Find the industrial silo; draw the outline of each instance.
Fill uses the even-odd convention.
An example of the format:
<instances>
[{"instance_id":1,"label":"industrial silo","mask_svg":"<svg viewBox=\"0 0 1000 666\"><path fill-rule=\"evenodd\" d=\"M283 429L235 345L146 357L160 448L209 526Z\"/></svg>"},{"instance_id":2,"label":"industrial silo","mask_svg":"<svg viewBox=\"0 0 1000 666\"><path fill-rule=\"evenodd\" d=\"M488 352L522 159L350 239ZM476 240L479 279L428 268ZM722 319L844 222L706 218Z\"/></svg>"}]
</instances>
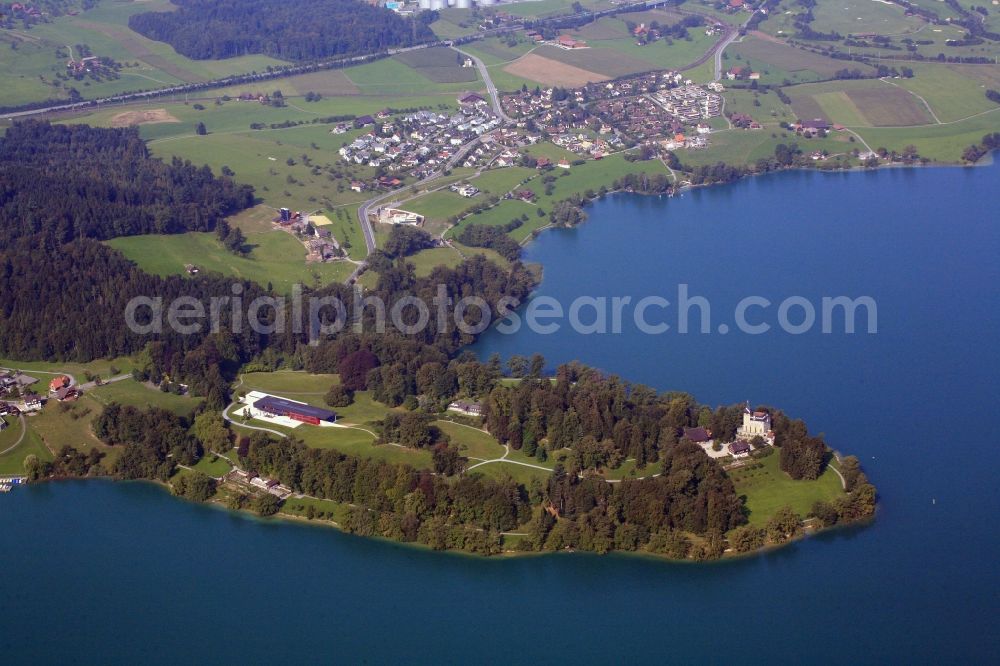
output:
<instances>
[{"instance_id":1,"label":"industrial silo","mask_svg":"<svg viewBox=\"0 0 1000 666\"><path fill-rule=\"evenodd\" d=\"M455 7L461 9L470 9L472 5L471 0L455 0Z\"/></svg>"},{"instance_id":2,"label":"industrial silo","mask_svg":"<svg viewBox=\"0 0 1000 666\"><path fill-rule=\"evenodd\" d=\"M437 11L445 9L447 6L445 0L430 0L430 9Z\"/></svg>"}]
</instances>

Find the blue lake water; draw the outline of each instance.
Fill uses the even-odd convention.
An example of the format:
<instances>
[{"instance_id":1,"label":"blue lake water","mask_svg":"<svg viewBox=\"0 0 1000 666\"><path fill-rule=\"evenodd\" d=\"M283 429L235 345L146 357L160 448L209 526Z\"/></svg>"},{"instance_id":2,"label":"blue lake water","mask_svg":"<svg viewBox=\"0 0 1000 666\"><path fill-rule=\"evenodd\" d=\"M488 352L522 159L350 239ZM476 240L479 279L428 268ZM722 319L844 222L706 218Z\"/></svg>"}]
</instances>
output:
<instances>
[{"instance_id":1,"label":"blue lake water","mask_svg":"<svg viewBox=\"0 0 1000 666\"><path fill-rule=\"evenodd\" d=\"M488 333L475 348L481 354L543 353L553 364L575 359L662 389L683 389L712 404L749 400L777 405L826 434L831 446L859 456L882 495L877 521L871 527L830 532L767 555L708 565L676 564L637 557L570 555L489 560L431 553L318 528L257 520L175 500L153 485L86 482L47 484L0 496L0 593L0 654L13 661L181 662L187 660L322 662L715 662L810 661L852 663L987 661L1000 647L998 631L996 408L1000 392L1000 286L997 165L978 169L935 169L844 174L787 173L665 200L616 195L589 208L590 220L578 229L547 232L527 250L527 259L545 264L545 277L538 293L569 303L575 296L663 296L674 302L679 282L711 302L713 325L732 322L733 307L744 296L762 295L776 304L789 296L871 296L878 304L878 334L682 334L645 335L626 324L621 335ZM757 310L752 319L776 323L776 313Z\"/></svg>"}]
</instances>

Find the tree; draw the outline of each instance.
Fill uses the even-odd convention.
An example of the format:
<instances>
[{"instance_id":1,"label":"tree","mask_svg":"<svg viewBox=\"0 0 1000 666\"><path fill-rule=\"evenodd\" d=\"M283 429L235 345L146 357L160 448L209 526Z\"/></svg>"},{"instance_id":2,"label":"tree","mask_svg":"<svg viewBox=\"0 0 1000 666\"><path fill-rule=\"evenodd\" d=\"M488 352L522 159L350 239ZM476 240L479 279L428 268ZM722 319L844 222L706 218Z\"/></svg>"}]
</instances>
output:
<instances>
[{"instance_id":1,"label":"tree","mask_svg":"<svg viewBox=\"0 0 1000 666\"><path fill-rule=\"evenodd\" d=\"M763 547L767 535L764 529L750 525L745 525L736 528L730 533L729 538L730 545L736 552L743 553L754 551Z\"/></svg>"},{"instance_id":2,"label":"tree","mask_svg":"<svg viewBox=\"0 0 1000 666\"><path fill-rule=\"evenodd\" d=\"M797 535L800 531L801 521L800 517L788 506L784 506L779 509L768 521L765 528L768 540L772 543L779 544Z\"/></svg>"},{"instance_id":3,"label":"tree","mask_svg":"<svg viewBox=\"0 0 1000 666\"><path fill-rule=\"evenodd\" d=\"M433 464L435 472L447 476L451 476L462 471L464 459L460 455L457 446L440 443L433 447L432 452L433 460Z\"/></svg>"},{"instance_id":4,"label":"tree","mask_svg":"<svg viewBox=\"0 0 1000 666\"><path fill-rule=\"evenodd\" d=\"M379 360L374 354L366 349L361 349L344 357L338 365L342 385L347 389L355 391L367 390L368 385L368 373L379 365Z\"/></svg>"},{"instance_id":5,"label":"tree","mask_svg":"<svg viewBox=\"0 0 1000 666\"><path fill-rule=\"evenodd\" d=\"M216 493L216 480L200 472L194 472L189 474L180 474L172 483L172 490L175 495L194 501L205 502Z\"/></svg>"},{"instance_id":6,"label":"tree","mask_svg":"<svg viewBox=\"0 0 1000 666\"><path fill-rule=\"evenodd\" d=\"M220 413L214 412L204 412L195 418L193 426L193 433L205 449L221 453L227 453L232 447L231 435Z\"/></svg>"},{"instance_id":7,"label":"tree","mask_svg":"<svg viewBox=\"0 0 1000 666\"><path fill-rule=\"evenodd\" d=\"M270 516L274 515L279 511L281 503L279 499L270 493L264 493L255 497L251 503L252 509L261 516Z\"/></svg>"},{"instance_id":8,"label":"tree","mask_svg":"<svg viewBox=\"0 0 1000 666\"><path fill-rule=\"evenodd\" d=\"M354 391L351 389L340 384L335 384L330 388L325 397L324 400L327 405L333 407L346 407L353 403L354 399Z\"/></svg>"}]
</instances>

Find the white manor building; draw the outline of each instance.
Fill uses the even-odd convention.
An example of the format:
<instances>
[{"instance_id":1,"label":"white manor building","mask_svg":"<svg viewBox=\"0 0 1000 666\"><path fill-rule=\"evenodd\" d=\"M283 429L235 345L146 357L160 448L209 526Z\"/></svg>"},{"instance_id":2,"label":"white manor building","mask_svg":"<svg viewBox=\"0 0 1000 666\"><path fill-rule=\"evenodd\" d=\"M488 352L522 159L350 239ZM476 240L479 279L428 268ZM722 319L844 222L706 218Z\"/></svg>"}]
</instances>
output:
<instances>
[{"instance_id":1,"label":"white manor building","mask_svg":"<svg viewBox=\"0 0 1000 666\"><path fill-rule=\"evenodd\" d=\"M743 424L737 428L737 440L751 440L755 437L760 437L772 445L774 441L774 436L770 414L765 411L752 411L748 401L743 411Z\"/></svg>"}]
</instances>

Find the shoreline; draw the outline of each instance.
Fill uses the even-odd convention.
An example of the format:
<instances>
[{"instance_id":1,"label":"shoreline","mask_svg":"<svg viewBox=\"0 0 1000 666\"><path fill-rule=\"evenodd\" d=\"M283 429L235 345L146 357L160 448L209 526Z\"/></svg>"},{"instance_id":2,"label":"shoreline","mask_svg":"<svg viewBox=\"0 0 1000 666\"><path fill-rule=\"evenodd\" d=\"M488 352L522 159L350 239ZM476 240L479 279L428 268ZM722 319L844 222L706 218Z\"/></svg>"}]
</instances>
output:
<instances>
[{"instance_id":1,"label":"shoreline","mask_svg":"<svg viewBox=\"0 0 1000 666\"><path fill-rule=\"evenodd\" d=\"M807 519L803 521L800 532L782 543L766 544L758 549L745 552L736 552L728 547L719 558L699 560L692 557L676 558L664 554L642 550L632 551L612 549L604 553L570 548L556 551L522 551L514 549L504 549L495 554L481 554L452 548L436 549L417 542L400 541L377 535L359 535L345 531L335 520L313 519L281 511L271 516L261 516L249 509L234 509L227 506L221 498L215 496L204 501L193 500L174 494L171 482L152 479L120 479L107 475L77 477L65 476L48 478L24 483L27 487L68 482L82 482L97 481L116 485L132 483L151 486L163 491L170 499L208 508L262 524L281 523L326 530L333 530L343 535L403 548L414 549L429 553L463 557L483 561L492 561L564 555L581 555L599 557L619 557L637 558L669 564L692 565L708 565L745 560L783 550L787 547L811 538L851 528L865 529L875 523L878 511L876 504L876 514L865 519L816 528L806 524Z\"/></svg>"}]
</instances>

